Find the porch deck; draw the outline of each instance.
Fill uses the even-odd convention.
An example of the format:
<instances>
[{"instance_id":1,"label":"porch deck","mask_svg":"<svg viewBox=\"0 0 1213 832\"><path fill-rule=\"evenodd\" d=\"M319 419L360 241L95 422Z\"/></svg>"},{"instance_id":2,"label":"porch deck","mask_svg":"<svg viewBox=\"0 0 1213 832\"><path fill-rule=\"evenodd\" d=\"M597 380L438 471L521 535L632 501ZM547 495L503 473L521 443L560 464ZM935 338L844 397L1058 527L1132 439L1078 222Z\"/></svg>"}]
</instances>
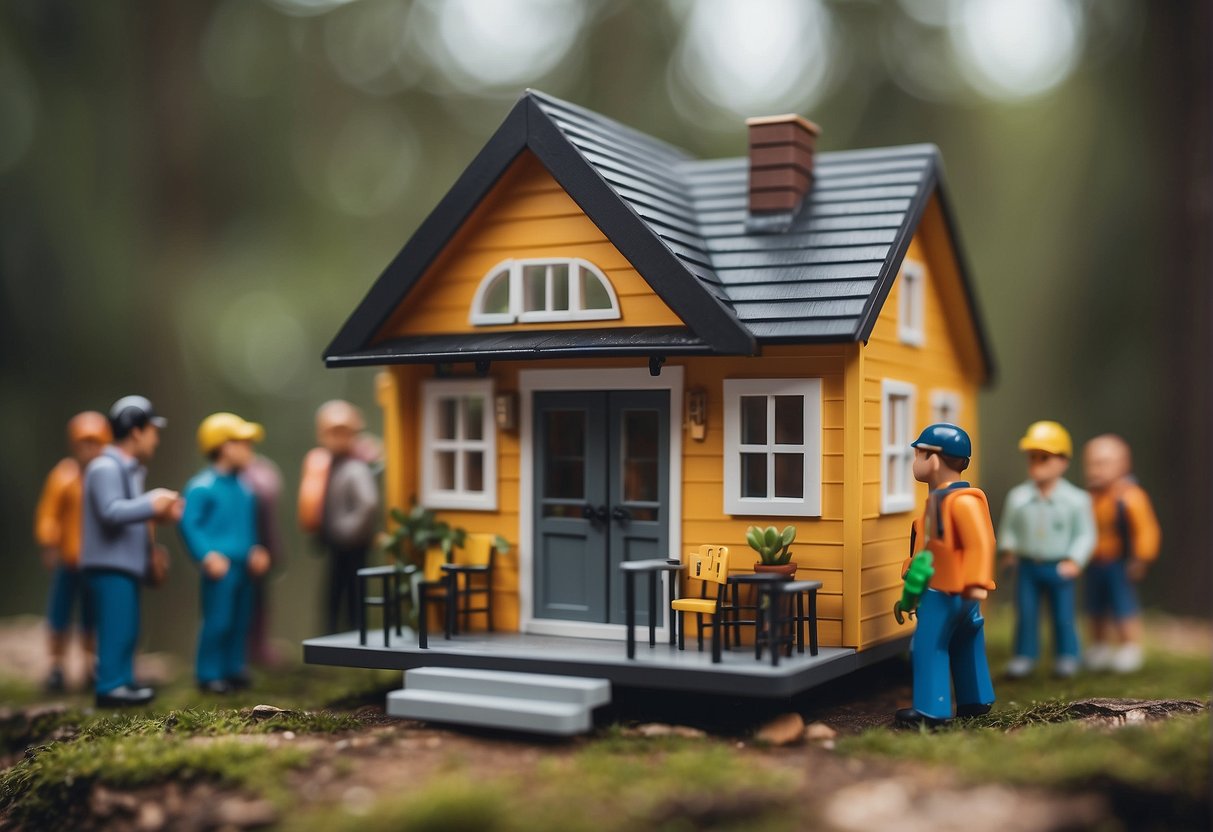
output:
<instances>
[{"instance_id":1,"label":"porch deck","mask_svg":"<svg viewBox=\"0 0 1213 832\"><path fill-rule=\"evenodd\" d=\"M393 636L389 646L382 645L382 633L371 632L366 646L360 645L356 630L303 641L305 663L377 669L405 670L422 667L447 667L541 673L609 679L614 686L775 698L791 696L908 650L909 637L895 639L859 653L851 648L821 647L818 656L794 653L791 657L782 656L778 667L771 666L769 652L758 662L750 648L725 651L722 662L714 665L707 645L701 654L690 642L684 652L661 642L650 648L645 637L638 640L635 660L627 660L623 640L575 638L510 632L461 634L449 640L431 636L429 649L419 649L415 635L407 629L401 637Z\"/></svg>"}]
</instances>

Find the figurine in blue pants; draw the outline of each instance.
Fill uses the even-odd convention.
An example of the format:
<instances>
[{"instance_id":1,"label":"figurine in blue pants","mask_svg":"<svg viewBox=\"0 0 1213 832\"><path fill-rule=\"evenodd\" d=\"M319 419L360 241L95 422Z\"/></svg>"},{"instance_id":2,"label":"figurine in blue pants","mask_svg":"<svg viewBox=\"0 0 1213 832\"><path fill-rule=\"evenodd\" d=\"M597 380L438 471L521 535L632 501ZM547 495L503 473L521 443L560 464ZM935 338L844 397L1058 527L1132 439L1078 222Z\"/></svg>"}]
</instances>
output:
<instances>
[{"instance_id":1,"label":"figurine in blue pants","mask_svg":"<svg viewBox=\"0 0 1213 832\"><path fill-rule=\"evenodd\" d=\"M911 554L923 549L930 552L930 558L907 558L902 575L916 568L915 561L925 560L931 570L928 587L917 602L918 625L911 644L913 679L913 707L900 709L895 716L896 726L939 725L953 718L953 687L956 701L955 716L966 717L988 713L995 697L985 652L984 622L979 605L995 587L993 578L995 539L986 494L959 478L971 460L971 439L959 426L939 422L924 429L914 444L913 475L917 481L929 484L930 491L923 515L915 521L911 538Z\"/></svg>"},{"instance_id":2,"label":"figurine in blue pants","mask_svg":"<svg viewBox=\"0 0 1213 832\"><path fill-rule=\"evenodd\" d=\"M253 579L262 575L269 569L269 552L257 541L257 497L238 474L254 459L252 443L265 437L263 427L230 413L215 413L203 420L198 430L199 448L210 459L210 466L190 480L186 489L186 509L180 523L180 531L191 556L200 564L202 575L201 595L202 621L196 660L196 676L199 688L208 693L224 694L249 685L246 663L247 638L252 615Z\"/></svg>"},{"instance_id":3,"label":"figurine in blue pants","mask_svg":"<svg viewBox=\"0 0 1213 832\"><path fill-rule=\"evenodd\" d=\"M1073 677L1079 668L1080 652L1076 621L1076 583L1096 544L1096 530L1090 495L1063 478L1072 457L1072 440L1067 430L1055 421L1040 421L1030 425L1018 446L1027 455L1029 479L1012 489L1007 497L998 534L1000 549L1006 552L1006 564L1016 570L1016 595L1017 617L1013 657L1005 670L1009 678L1021 678L1033 672L1039 653L1039 621L1042 595L1047 601L1054 629L1054 675L1063 678Z\"/></svg>"},{"instance_id":4,"label":"figurine in blue pants","mask_svg":"<svg viewBox=\"0 0 1213 832\"><path fill-rule=\"evenodd\" d=\"M154 545L149 522L175 522L182 516L183 504L176 491L159 488L144 492L144 464L153 459L165 420L156 414L151 402L142 396L127 396L115 402L108 415L114 441L86 467L83 489L82 538L80 564L89 591L97 637L96 705L103 708L145 705L153 699L155 690L137 683L134 674L134 660L140 628L140 585L146 580L155 579Z\"/></svg>"}]
</instances>

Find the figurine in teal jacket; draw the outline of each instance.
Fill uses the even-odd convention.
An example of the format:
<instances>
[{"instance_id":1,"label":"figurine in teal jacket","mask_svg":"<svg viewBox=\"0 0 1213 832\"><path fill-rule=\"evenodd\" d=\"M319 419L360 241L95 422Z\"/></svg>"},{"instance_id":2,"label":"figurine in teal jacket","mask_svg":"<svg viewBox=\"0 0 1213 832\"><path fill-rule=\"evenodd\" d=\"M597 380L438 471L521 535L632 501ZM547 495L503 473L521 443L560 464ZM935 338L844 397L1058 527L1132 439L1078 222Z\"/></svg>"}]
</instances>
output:
<instances>
[{"instance_id":1,"label":"figurine in teal jacket","mask_svg":"<svg viewBox=\"0 0 1213 832\"><path fill-rule=\"evenodd\" d=\"M246 650L253 603L253 579L267 572L270 562L268 553L258 540L257 497L238 474L253 460L252 442L263 439L263 427L230 413L215 413L203 420L198 430L199 448L210 459L210 466L190 480L186 489L186 509L180 523L180 531L191 556L199 563L202 572L201 601L203 619L198 643L196 675L200 689L220 695L247 685Z\"/></svg>"}]
</instances>

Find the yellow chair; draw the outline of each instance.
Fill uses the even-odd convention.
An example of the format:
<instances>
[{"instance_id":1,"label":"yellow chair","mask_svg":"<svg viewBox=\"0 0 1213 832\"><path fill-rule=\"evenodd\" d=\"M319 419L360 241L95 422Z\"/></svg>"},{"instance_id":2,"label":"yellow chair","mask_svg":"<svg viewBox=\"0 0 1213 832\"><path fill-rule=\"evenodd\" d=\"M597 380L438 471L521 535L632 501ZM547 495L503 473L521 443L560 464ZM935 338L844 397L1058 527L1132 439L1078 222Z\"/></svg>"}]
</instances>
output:
<instances>
[{"instance_id":1,"label":"yellow chair","mask_svg":"<svg viewBox=\"0 0 1213 832\"><path fill-rule=\"evenodd\" d=\"M727 546L702 545L695 551L688 553L686 572L689 579L700 580L700 597L675 599L670 608L679 614L678 631L679 650L684 649L685 615L689 611L697 615L698 643L699 652L703 650L703 640L704 616L711 616L709 625L712 630L712 662L721 662L720 617L725 604L725 592L727 587L729 551ZM707 597L709 585L715 585L715 599Z\"/></svg>"}]
</instances>

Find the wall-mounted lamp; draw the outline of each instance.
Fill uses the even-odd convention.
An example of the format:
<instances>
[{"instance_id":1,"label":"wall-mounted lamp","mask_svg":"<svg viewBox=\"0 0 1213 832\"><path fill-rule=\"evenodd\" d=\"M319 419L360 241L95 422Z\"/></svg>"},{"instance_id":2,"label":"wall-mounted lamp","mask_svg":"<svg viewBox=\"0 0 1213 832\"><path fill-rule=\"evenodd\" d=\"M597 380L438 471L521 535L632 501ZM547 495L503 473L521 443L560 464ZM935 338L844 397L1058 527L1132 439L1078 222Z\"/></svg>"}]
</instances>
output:
<instances>
[{"instance_id":1,"label":"wall-mounted lamp","mask_svg":"<svg viewBox=\"0 0 1213 832\"><path fill-rule=\"evenodd\" d=\"M517 429L518 417L518 394L514 392L498 393L494 397L494 414L497 427L503 431L512 431Z\"/></svg>"},{"instance_id":2,"label":"wall-mounted lamp","mask_svg":"<svg viewBox=\"0 0 1213 832\"><path fill-rule=\"evenodd\" d=\"M704 441L706 436L707 416L707 393L705 389L697 387L687 391L685 407L685 424L693 440L700 442Z\"/></svg>"}]
</instances>

